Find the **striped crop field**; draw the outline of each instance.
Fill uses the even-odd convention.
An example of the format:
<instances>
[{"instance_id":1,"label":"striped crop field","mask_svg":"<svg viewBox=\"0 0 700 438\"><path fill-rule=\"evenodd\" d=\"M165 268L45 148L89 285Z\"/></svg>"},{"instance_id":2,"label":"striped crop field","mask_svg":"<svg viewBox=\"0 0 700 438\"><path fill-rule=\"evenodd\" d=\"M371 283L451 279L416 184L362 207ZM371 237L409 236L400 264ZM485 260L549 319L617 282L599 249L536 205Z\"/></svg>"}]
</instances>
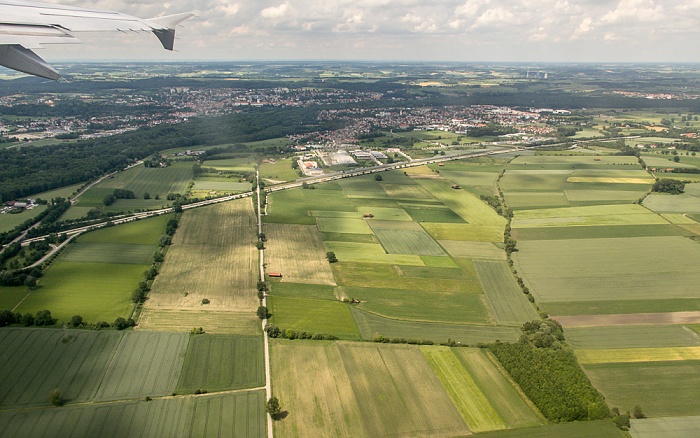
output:
<instances>
[{"instance_id":1,"label":"striped crop field","mask_svg":"<svg viewBox=\"0 0 700 438\"><path fill-rule=\"evenodd\" d=\"M480 432L493 430L506 429L505 424L476 383L454 354L449 347L421 347L421 351L439 379L472 432Z\"/></svg>"}]
</instances>

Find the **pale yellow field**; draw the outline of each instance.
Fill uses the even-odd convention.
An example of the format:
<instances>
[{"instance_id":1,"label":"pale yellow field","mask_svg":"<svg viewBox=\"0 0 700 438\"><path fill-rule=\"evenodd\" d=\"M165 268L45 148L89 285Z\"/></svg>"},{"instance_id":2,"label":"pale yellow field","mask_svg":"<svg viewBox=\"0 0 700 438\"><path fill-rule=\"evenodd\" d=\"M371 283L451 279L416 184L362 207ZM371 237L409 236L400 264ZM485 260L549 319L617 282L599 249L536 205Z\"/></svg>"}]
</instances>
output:
<instances>
[{"instance_id":1,"label":"pale yellow field","mask_svg":"<svg viewBox=\"0 0 700 438\"><path fill-rule=\"evenodd\" d=\"M575 352L580 363L585 364L610 363L637 362L675 361L692 360L700 360L700 347L663 347L661 348L641 348L619 349L576 350Z\"/></svg>"},{"instance_id":2,"label":"pale yellow field","mask_svg":"<svg viewBox=\"0 0 700 438\"><path fill-rule=\"evenodd\" d=\"M282 408L290 413L288 417L274 424L276 437L443 437L468 435L470 431L417 346L315 341L285 341L273 340L272 345L272 391L279 398Z\"/></svg>"},{"instance_id":3,"label":"pale yellow field","mask_svg":"<svg viewBox=\"0 0 700 438\"><path fill-rule=\"evenodd\" d=\"M166 310L147 308L141 313L137 330L177 332L188 332L193 328L202 327L206 333L223 334L256 335L261 334L261 320L252 312L239 312L196 310Z\"/></svg>"},{"instance_id":4,"label":"pale yellow field","mask_svg":"<svg viewBox=\"0 0 700 438\"><path fill-rule=\"evenodd\" d=\"M160 274L154 282L144 309L240 311L254 314L259 304L256 287L258 268L258 252L254 245L257 240L257 229L255 225L251 199L235 201L194 209L184 213L178 230L169 249ZM202 305L204 298L210 300L210 304Z\"/></svg>"},{"instance_id":5,"label":"pale yellow field","mask_svg":"<svg viewBox=\"0 0 700 438\"><path fill-rule=\"evenodd\" d=\"M267 239L265 257L268 272L279 272L283 274L282 281L309 284L336 285L330 265L325 257L325 251L321 236L316 226L308 225L274 224L267 224L264 229Z\"/></svg>"}]
</instances>

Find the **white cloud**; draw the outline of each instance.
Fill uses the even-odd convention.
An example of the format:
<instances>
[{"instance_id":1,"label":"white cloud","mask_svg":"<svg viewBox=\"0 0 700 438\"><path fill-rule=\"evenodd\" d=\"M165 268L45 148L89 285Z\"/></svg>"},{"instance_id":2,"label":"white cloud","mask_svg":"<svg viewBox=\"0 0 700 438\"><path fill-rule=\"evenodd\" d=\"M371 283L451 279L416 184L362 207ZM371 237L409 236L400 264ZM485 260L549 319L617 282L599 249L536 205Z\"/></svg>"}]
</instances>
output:
<instances>
[{"instance_id":1,"label":"white cloud","mask_svg":"<svg viewBox=\"0 0 700 438\"><path fill-rule=\"evenodd\" d=\"M276 19L284 17L289 11L291 7L288 1L278 6L270 7L261 10L260 14L263 18L272 19Z\"/></svg>"},{"instance_id":2,"label":"white cloud","mask_svg":"<svg viewBox=\"0 0 700 438\"><path fill-rule=\"evenodd\" d=\"M662 20L664 18L663 11L663 6L655 4L654 0L621 0L618 4L616 9L610 11L601 17L601 22L606 23L616 23L622 21L631 20L641 22L649 22Z\"/></svg>"}]
</instances>

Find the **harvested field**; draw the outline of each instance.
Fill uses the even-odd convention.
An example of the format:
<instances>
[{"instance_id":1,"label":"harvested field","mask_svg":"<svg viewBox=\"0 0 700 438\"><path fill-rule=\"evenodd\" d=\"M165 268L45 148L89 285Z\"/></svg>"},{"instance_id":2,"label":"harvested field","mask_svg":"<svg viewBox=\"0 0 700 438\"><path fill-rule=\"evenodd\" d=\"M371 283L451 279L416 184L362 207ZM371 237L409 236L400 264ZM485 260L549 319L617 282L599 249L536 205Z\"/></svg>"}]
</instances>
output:
<instances>
[{"instance_id":1,"label":"harvested field","mask_svg":"<svg viewBox=\"0 0 700 438\"><path fill-rule=\"evenodd\" d=\"M469 433L468 429L443 388L417 347L367 344L291 341L272 342L273 389L280 399L280 403L296 414L283 421L274 423L277 436L328 436L351 437L426 436L452 436Z\"/></svg>"},{"instance_id":2,"label":"harvested field","mask_svg":"<svg viewBox=\"0 0 700 438\"><path fill-rule=\"evenodd\" d=\"M466 241L440 240L439 243L452 257L477 259L498 260L506 261L506 254L504 250L489 242L472 242Z\"/></svg>"},{"instance_id":3,"label":"harvested field","mask_svg":"<svg viewBox=\"0 0 700 438\"><path fill-rule=\"evenodd\" d=\"M250 198L191 210L184 214L160 274L155 280L145 309L190 310L202 309L202 299L209 299L206 310L249 311L254 313L258 306L256 291L258 254L254 245L258 237Z\"/></svg>"},{"instance_id":4,"label":"harvested field","mask_svg":"<svg viewBox=\"0 0 700 438\"><path fill-rule=\"evenodd\" d=\"M471 431L476 432L505 429L505 424L483 393L449 347L420 347L421 351L447 392Z\"/></svg>"},{"instance_id":5,"label":"harvested field","mask_svg":"<svg viewBox=\"0 0 700 438\"><path fill-rule=\"evenodd\" d=\"M339 343L338 348L361 413L366 434L371 437L396 436L450 436L467 433L468 430L449 396L417 347L400 345L353 344Z\"/></svg>"},{"instance_id":6,"label":"harvested field","mask_svg":"<svg viewBox=\"0 0 700 438\"><path fill-rule=\"evenodd\" d=\"M475 260L473 263L485 294L498 324L520 326L524 323L539 318L538 314L514 278L507 264L501 261L493 261Z\"/></svg>"},{"instance_id":7,"label":"harvested field","mask_svg":"<svg viewBox=\"0 0 700 438\"><path fill-rule=\"evenodd\" d=\"M206 333L227 334L254 335L261 333L261 326L260 321L252 311L239 312L208 310L186 310L145 308L141 313L137 330L144 330L178 332L190 332L192 328L202 327Z\"/></svg>"},{"instance_id":8,"label":"harvested field","mask_svg":"<svg viewBox=\"0 0 700 438\"><path fill-rule=\"evenodd\" d=\"M437 343L452 339L464 345L474 345L478 343L490 343L499 340L505 342L516 342L521 334L519 328L478 325L454 324L409 321L387 318L353 308L352 311L363 339L370 340L380 335L390 339L421 340L430 340Z\"/></svg>"},{"instance_id":9,"label":"harvested field","mask_svg":"<svg viewBox=\"0 0 700 438\"><path fill-rule=\"evenodd\" d=\"M290 282L325 285L335 285L332 271L328 262L325 257L325 250L321 236L317 228L312 226L296 225L268 224L263 228L268 240L266 244L265 259L268 271L274 271L283 273L282 282Z\"/></svg>"},{"instance_id":10,"label":"harvested field","mask_svg":"<svg viewBox=\"0 0 700 438\"><path fill-rule=\"evenodd\" d=\"M687 312L649 313L627 314L593 315L561 316L552 316L550 317L557 320L565 327L585 327L608 326L651 325L690 324L695 324L700 323L700 311L691 311Z\"/></svg>"}]
</instances>

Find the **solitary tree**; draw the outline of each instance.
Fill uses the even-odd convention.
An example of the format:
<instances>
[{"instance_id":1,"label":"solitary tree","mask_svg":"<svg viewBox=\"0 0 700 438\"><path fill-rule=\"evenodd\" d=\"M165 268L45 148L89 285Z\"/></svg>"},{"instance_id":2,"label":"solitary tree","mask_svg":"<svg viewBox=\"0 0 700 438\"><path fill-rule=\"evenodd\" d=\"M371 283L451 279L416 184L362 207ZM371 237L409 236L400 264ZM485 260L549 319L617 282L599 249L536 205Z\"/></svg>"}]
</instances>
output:
<instances>
[{"instance_id":1,"label":"solitary tree","mask_svg":"<svg viewBox=\"0 0 700 438\"><path fill-rule=\"evenodd\" d=\"M49 392L48 399L49 402L54 406L62 406L64 403L61 392L59 388L55 388Z\"/></svg>"},{"instance_id":2,"label":"solitary tree","mask_svg":"<svg viewBox=\"0 0 700 438\"><path fill-rule=\"evenodd\" d=\"M338 260L334 252L330 251L326 253L326 257L329 263L334 263L338 262Z\"/></svg>"},{"instance_id":3,"label":"solitary tree","mask_svg":"<svg viewBox=\"0 0 700 438\"><path fill-rule=\"evenodd\" d=\"M270 415L273 420L278 420L281 412L281 409L278 398L273 396L267 401L266 406L267 411Z\"/></svg>"},{"instance_id":4,"label":"solitary tree","mask_svg":"<svg viewBox=\"0 0 700 438\"><path fill-rule=\"evenodd\" d=\"M83 320L82 316L78 315L74 315L71 319L70 321L70 325L73 327L78 327L83 324Z\"/></svg>"}]
</instances>

